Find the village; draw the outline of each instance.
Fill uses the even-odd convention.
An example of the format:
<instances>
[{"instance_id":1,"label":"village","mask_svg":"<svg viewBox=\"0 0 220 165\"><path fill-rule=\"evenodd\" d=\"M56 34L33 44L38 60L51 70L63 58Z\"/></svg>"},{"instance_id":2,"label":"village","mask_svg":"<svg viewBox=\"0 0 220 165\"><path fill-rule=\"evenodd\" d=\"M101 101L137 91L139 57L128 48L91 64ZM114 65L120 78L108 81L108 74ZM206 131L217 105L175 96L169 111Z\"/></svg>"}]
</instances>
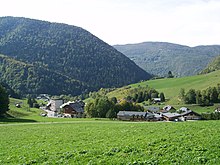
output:
<instances>
[{"instance_id":1,"label":"village","mask_svg":"<svg viewBox=\"0 0 220 165\"><path fill-rule=\"evenodd\" d=\"M182 107L178 109L176 109L172 106L171 105L167 105L162 108L161 108L157 106L149 106L145 107L145 112L133 111L119 111L117 114L117 120L126 121L176 121L174 122L181 121L196 120L200 120L202 119L201 115L197 113L186 107ZM70 101L66 102L66 103L61 99L49 99L49 97L46 97L48 104L44 107L40 107L41 109L45 111L45 113L41 114L41 116L54 117L54 118L58 117L69 118L82 118L86 117L86 115L84 111L85 104L82 100ZM219 108L214 111L219 111ZM42 99L40 98L38 97L38 99Z\"/></svg>"}]
</instances>

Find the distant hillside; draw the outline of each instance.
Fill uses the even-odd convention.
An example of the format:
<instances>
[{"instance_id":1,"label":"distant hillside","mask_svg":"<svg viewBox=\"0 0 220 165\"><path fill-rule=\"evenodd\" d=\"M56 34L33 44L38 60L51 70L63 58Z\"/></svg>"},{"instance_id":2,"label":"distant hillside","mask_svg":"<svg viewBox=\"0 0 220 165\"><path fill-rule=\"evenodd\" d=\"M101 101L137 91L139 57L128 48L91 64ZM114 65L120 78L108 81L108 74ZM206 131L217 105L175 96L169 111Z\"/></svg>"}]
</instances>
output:
<instances>
[{"instance_id":1,"label":"distant hillside","mask_svg":"<svg viewBox=\"0 0 220 165\"><path fill-rule=\"evenodd\" d=\"M161 76L167 76L168 71L172 71L173 74L178 77L186 76L195 75L202 71L212 59L220 54L220 45L206 46L189 47L170 43L156 42L146 42L137 44L117 45L113 46L132 60L138 65L146 71L153 74Z\"/></svg>"},{"instance_id":2,"label":"distant hillside","mask_svg":"<svg viewBox=\"0 0 220 165\"><path fill-rule=\"evenodd\" d=\"M220 81L220 70L219 70L209 73L210 74L192 76L177 78L169 78L153 80L146 81L134 84L120 88L117 89L108 93L107 96L110 98L115 96L118 98L123 98L126 94L127 89L139 87L144 87L148 86L153 88L157 90L159 92L164 92L166 98L170 100L168 103L171 104L175 104L173 105L179 104L178 95L179 97L180 89L183 88L187 91L190 89L200 90L204 90L208 88L209 87L215 87Z\"/></svg>"},{"instance_id":3,"label":"distant hillside","mask_svg":"<svg viewBox=\"0 0 220 165\"><path fill-rule=\"evenodd\" d=\"M212 72L218 70L220 70L220 56L216 56L218 57L214 58L214 60L208 64L208 66L200 73L203 74L204 74Z\"/></svg>"},{"instance_id":4,"label":"distant hillside","mask_svg":"<svg viewBox=\"0 0 220 165\"><path fill-rule=\"evenodd\" d=\"M27 68L27 65L33 69L37 69L34 76L41 78L35 82L42 84L36 85L43 90L29 89L27 90L22 87L27 86L29 88L26 77L19 76L21 87L13 87L25 93L30 90L42 92L50 91L51 88L58 90L50 93L58 94L63 92L60 90L64 88L63 94L68 92L74 95L78 93L78 90L81 92L91 90L95 90L104 87L117 87L151 78L151 75L147 73L128 58L109 45L99 39L87 31L81 28L64 24L53 23L25 18L5 17L0 17L0 53L8 56L25 64L20 66L25 66L24 73ZM65 88L69 85L69 81L74 81L75 88ZM46 76L40 72L43 68L43 73L47 72ZM13 84L7 79L6 79L8 84ZM56 85L58 84L63 85L63 87ZM78 84L87 84L83 86ZM35 85L30 87L34 89ZM90 86L87 90L86 86ZM16 71L19 72L22 68Z\"/></svg>"}]
</instances>

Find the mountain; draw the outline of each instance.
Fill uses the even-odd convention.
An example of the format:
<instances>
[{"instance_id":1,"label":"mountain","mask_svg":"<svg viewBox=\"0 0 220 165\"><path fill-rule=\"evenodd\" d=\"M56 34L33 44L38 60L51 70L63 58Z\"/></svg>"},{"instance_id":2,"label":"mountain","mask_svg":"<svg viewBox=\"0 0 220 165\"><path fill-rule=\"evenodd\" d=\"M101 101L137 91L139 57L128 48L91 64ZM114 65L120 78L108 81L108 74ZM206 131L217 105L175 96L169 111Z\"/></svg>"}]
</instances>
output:
<instances>
[{"instance_id":1,"label":"mountain","mask_svg":"<svg viewBox=\"0 0 220 165\"><path fill-rule=\"evenodd\" d=\"M213 61L210 62L207 66L201 73L201 74L205 74L218 70L220 70L220 56L216 56L218 57L215 57Z\"/></svg>"},{"instance_id":2,"label":"mountain","mask_svg":"<svg viewBox=\"0 0 220 165\"><path fill-rule=\"evenodd\" d=\"M8 56L0 55L0 73L1 79L5 82L13 89L19 94L31 94L44 93L48 93L52 95L68 94L72 93L69 91L74 91L74 94L80 94L83 90L88 89L89 89L89 87L82 83L76 80L70 78L66 76L55 72L43 67L40 67L36 66L16 60L9 57Z\"/></svg>"},{"instance_id":3,"label":"mountain","mask_svg":"<svg viewBox=\"0 0 220 165\"><path fill-rule=\"evenodd\" d=\"M220 54L220 45L204 46L191 47L175 44L163 42L146 42L137 44L117 45L114 46L116 49L124 54L132 60L138 65L146 71L153 74L160 76L166 76L169 71L172 71L173 75L179 77L186 76L195 75L202 71L212 59Z\"/></svg>"},{"instance_id":4,"label":"mountain","mask_svg":"<svg viewBox=\"0 0 220 165\"><path fill-rule=\"evenodd\" d=\"M6 55L12 59L19 61L19 69L17 72L25 71L30 67L36 74L31 78L39 77L39 80L32 80L37 83L40 88L33 89L36 93L49 91L48 93L59 94L63 92L56 92L68 86L76 86L67 90L69 93L74 95L85 91L96 90L103 87L117 87L151 78L152 76L139 67L132 61L114 48L82 28L65 24L53 23L25 18L11 17L0 17L0 53ZM13 87L24 93L29 92L30 89L26 91L22 86L28 86L26 81L29 76L29 74L25 77L20 77L21 87ZM52 93L47 87L54 88ZM80 91L73 91L77 88ZM30 87L35 88L35 84ZM72 85L69 84L73 81Z\"/></svg>"}]
</instances>

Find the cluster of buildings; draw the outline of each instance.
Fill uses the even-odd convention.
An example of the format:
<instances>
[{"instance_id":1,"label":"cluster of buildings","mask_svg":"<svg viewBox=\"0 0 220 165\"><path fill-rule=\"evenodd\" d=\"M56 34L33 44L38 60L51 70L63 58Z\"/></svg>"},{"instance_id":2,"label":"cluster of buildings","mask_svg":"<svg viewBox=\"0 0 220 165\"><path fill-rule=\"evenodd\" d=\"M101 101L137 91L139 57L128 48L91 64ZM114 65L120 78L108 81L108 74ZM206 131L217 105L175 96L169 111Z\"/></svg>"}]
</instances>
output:
<instances>
[{"instance_id":1,"label":"cluster of buildings","mask_svg":"<svg viewBox=\"0 0 220 165\"><path fill-rule=\"evenodd\" d=\"M171 106L168 105L168 106L163 107L163 109L161 109L158 107L148 107L148 111L146 112L125 111L119 111L117 115L117 117L119 120L128 121L178 121L195 120L199 120L201 119L201 115L185 107L180 108L179 110L175 110L175 108Z\"/></svg>"},{"instance_id":2,"label":"cluster of buildings","mask_svg":"<svg viewBox=\"0 0 220 165\"><path fill-rule=\"evenodd\" d=\"M60 99L50 99L46 107L42 108L43 110L47 112L47 116L50 117L64 117L68 118L73 117L78 118L83 117L84 112L84 108L85 104L84 102L79 100L71 102L64 103L64 101Z\"/></svg>"}]
</instances>

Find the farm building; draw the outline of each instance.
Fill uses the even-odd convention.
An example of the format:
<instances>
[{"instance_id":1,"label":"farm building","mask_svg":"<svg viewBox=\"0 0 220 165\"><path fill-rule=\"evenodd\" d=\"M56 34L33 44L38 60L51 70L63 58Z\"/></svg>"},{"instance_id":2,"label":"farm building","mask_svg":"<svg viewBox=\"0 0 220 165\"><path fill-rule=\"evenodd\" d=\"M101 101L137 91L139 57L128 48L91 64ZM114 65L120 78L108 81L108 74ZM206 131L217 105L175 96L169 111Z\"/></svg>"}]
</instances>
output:
<instances>
[{"instance_id":1,"label":"farm building","mask_svg":"<svg viewBox=\"0 0 220 165\"><path fill-rule=\"evenodd\" d=\"M177 110L173 107L174 106L168 105L164 107L163 108L162 112L169 112L173 110Z\"/></svg>"},{"instance_id":2,"label":"farm building","mask_svg":"<svg viewBox=\"0 0 220 165\"><path fill-rule=\"evenodd\" d=\"M155 113L160 111L160 107L146 107L148 111Z\"/></svg>"},{"instance_id":3,"label":"farm building","mask_svg":"<svg viewBox=\"0 0 220 165\"><path fill-rule=\"evenodd\" d=\"M64 115L78 118L82 117L84 112L84 104L83 104L80 102L72 102L68 101L70 102L65 103L59 107L63 109L63 111Z\"/></svg>"},{"instance_id":4,"label":"farm building","mask_svg":"<svg viewBox=\"0 0 220 165\"><path fill-rule=\"evenodd\" d=\"M219 107L215 109L215 112L220 112L220 107Z\"/></svg>"},{"instance_id":5,"label":"farm building","mask_svg":"<svg viewBox=\"0 0 220 165\"><path fill-rule=\"evenodd\" d=\"M152 98L154 103L160 103L161 102L161 98Z\"/></svg>"},{"instance_id":6,"label":"farm building","mask_svg":"<svg viewBox=\"0 0 220 165\"><path fill-rule=\"evenodd\" d=\"M63 103L63 100L59 99L51 99L48 103L46 107L46 109L50 110L51 111L60 113L60 109L61 111L60 107Z\"/></svg>"},{"instance_id":7,"label":"farm building","mask_svg":"<svg viewBox=\"0 0 220 165\"><path fill-rule=\"evenodd\" d=\"M189 110L185 112L180 115L182 116L186 119L184 120L201 120L201 115L191 110Z\"/></svg>"},{"instance_id":8,"label":"farm building","mask_svg":"<svg viewBox=\"0 0 220 165\"><path fill-rule=\"evenodd\" d=\"M163 118L168 121L174 121L178 120L179 121L194 120L199 120L201 119L201 115L200 115L197 113L191 110L187 110L189 111L186 111L180 114L181 113L172 113L166 112L168 113L162 113Z\"/></svg>"},{"instance_id":9,"label":"farm building","mask_svg":"<svg viewBox=\"0 0 220 165\"><path fill-rule=\"evenodd\" d=\"M177 113L172 113L166 112L168 113L162 113L162 117L166 120L168 121L172 121L179 120L179 119L181 116L181 114Z\"/></svg>"},{"instance_id":10,"label":"farm building","mask_svg":"<svg viewBox=\"0 0 220 165\"><path fill-rule=\"evenodd\" d=\"M143 112L129 111L119 111L117 115L117 117L119 120L130 121L141 121L152 120L154 117L155 116L151 113L147 112Z\"/></svg>"}]
</instances>

